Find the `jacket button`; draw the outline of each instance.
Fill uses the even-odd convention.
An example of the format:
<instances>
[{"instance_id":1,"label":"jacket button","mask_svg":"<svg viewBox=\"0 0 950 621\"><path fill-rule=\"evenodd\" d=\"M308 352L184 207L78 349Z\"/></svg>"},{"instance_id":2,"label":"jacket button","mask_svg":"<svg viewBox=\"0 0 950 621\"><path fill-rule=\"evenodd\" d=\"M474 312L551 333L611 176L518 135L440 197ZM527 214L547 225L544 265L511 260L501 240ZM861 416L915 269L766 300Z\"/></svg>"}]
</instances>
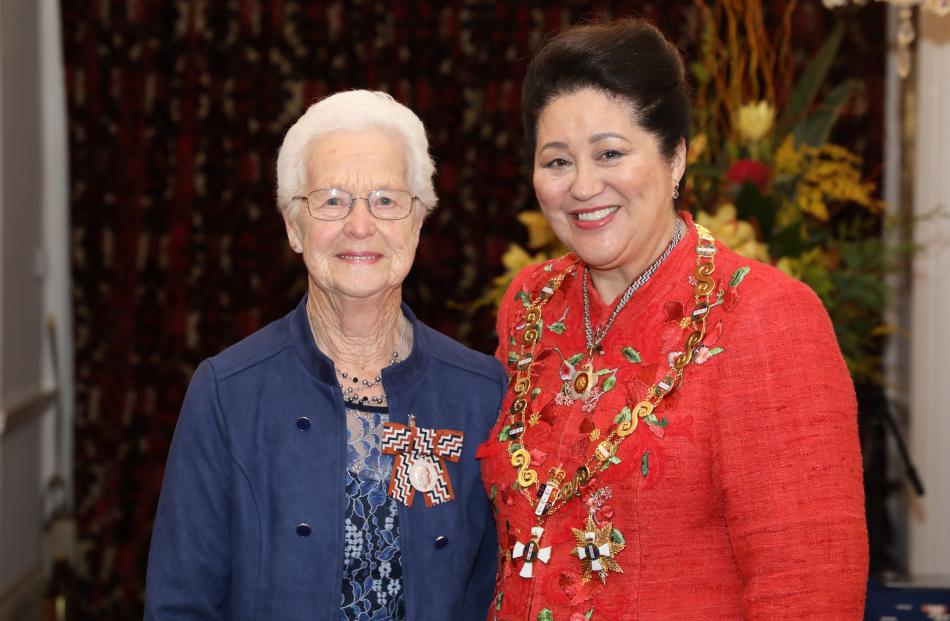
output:
<instances>
[{"instance_id":1,"label":"jacket button","mask_svg":"<svg viewBox=\"0 0 950 621\"><path fill-rule=\"evenodd\" d=\"M308 537L311 533L311 528L309 524L305 523L300 523L296 528L296 532L299 536L304 537Z\"/></svg>"},{"instance_id":2,"label":"jacket button","mask_svg":"<svg viewBox=\"0 0 950 621\"><path fill-rule=\"evenodd\" d=\"M311 422L309 418L305 417L301 417L296 420L296 425L299 430L304 431L310 428Z\"/></svg>"},{"instance_id":3,"label":"jacket button","mask_svg":"<svg viewBox=\"0 0 950 621\"><path fill-rule=\"evenodd\" d=\"M435 538L434 543L435 548L440 549L446 547L448 544L448 538L444 536L440 535Z\"/></svg>"}]
</instances>

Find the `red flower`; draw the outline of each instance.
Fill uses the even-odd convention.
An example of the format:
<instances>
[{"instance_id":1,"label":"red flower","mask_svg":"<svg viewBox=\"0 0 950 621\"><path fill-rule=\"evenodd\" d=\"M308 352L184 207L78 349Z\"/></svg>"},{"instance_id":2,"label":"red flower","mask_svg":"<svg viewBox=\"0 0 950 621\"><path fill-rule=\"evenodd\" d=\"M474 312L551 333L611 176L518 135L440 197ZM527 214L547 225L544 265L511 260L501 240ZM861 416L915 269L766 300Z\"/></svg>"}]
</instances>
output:
<instances>
[{"instance_id":1,"label":"red flower","mask_svg":"<svg viewBox=\"0 0 950 621\"><path fill-rule=\"evenodd\" d=\"M604 504L601 508L597 509L595 513L595 517L598 522L607 522L611 520L614 515L614 510L610 504Z\"/></svg>"},{"instance_id":2,"label":"red flower","mask_svg":"<svg viewBox=\"0 0 950 621\"><path fill-rule=\"evenodd\" d=\"M738 292L735 287L730 287L725 293L723 299L723 307L725 311L730 312L735 308L739 301L740 297Z\"/></svg>"},{"instance_id":3,"label":"red flower","mask_svg":"<svg viewBox=\"0 0 950 621\"><path fill-rule=\"evenodd\" d=\"M546 460L547 453L536 448L534 449L528 449L531 456L530 464L533 466L543 466Z\"/></svg>"},{"instance_id":4,"label":"red flower","mask_svg":"<svg viewBox=\"0 0 950 621\"><path fill-rule=\"evenodd\" d=\"M562 572L558 581L563 591L567 596L572 607L577 607L586 602L592 600L591 596L582 581L581 576Z\"/></svg>"},{"instance_id":5,"label":"red flower","mask_svg":"<svg viewBox=\"0 0 950 621\"><path fill-rule=\"evenodd\" d=\"M551 425L541 419L537 425L530 427L531 441L533 443L542 444L546 442L550 435L551 431Z\"/></svg>"},{"instance_id":6,"label":"red flower","mask_svg":"<svg viewBox=\"0 0 950 621\"><path fill-rule=\"evenodd\" d=\"M764 193L770 177L771 173L769 168L756 160L750 159L744 159L735 162L726 174L726 178L740 185L747 182L756 186L760 193Z\"/></svg>"},{"instance_id":7,"label":"red flower","mask_svg":"<svg viewBox=\"0 0 950 621\"><path fill-rule=\"evenodd\" d=\"M669 301L664 304L664 313L666 322L679 322L685 314L685 308L682 302L678 301Z\"/></svg>"},{"instance_id":8,"label":"red flower","mask_svg":"<svg viewBox=\"0 0 950 621\"><path fill-rule=\"evenodd\" d=\"M513 489L506 485L500 489L500 493L499 494L503 503L508 506L513 506L518 500L518 494Z\"/></svg>"}]
</instances>

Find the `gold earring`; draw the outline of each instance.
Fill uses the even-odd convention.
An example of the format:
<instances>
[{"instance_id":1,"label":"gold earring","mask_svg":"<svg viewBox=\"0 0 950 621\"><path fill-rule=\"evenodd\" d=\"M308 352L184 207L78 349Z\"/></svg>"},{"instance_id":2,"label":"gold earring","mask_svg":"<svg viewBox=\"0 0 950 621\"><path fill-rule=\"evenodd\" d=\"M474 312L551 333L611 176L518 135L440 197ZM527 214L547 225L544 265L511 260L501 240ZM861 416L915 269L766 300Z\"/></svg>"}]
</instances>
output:
<instances>
[{"instance_id":1,"label":"gold earring","mask_svg":"<svg viewBox=\"0 0 950 621\"><path fill-rule=\"evenodd\" d=\"M673 185L672 194L672 198L675 200L679 198L678 182L674 182Z\"/></svg>"}]
</instances>

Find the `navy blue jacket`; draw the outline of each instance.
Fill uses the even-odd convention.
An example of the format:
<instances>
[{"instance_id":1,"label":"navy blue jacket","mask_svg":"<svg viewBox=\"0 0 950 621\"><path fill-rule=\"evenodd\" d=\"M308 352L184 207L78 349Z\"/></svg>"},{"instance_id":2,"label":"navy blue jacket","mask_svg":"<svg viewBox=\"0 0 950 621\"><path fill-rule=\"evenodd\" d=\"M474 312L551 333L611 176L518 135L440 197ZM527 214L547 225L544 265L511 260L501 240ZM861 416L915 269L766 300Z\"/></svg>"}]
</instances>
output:
<instances>
[{"instance_id":1,"label":"navy blue jacket","mask_svg":"<svg viewBox=\"0 0 950 621\"><path fill-rule=\"evenodd\" d=\"M314 346L303 300L296 310L198 366L189 387L171 446L151 542L146 591L146 620L312 621L338 619L343 566L345 493L344 482L346 437L344 404L332 362ZM398 505L406 613L409 620L485 619L493 590L497 559L496 531L474 454L497 417L506 382L502 366L492 358L466 348L420 323L406 306L402 306L414 329L413 351L406 359L381 373L392 421L405 424L413 413L418 427L455 429L465 432L461 460L445 463L457 498L429 509L418 492L411 508ZM310 419L309 429L297 428L301 416Z\"/></svg>"}]
</instances>

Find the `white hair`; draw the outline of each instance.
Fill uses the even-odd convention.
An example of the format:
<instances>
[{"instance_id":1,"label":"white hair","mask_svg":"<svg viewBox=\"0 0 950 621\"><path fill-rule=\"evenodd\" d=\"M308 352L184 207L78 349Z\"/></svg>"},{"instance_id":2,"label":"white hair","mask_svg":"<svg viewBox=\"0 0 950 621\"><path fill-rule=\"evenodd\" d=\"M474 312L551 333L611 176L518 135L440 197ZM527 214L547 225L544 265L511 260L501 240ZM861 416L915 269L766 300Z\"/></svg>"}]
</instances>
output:
<instances>
[{"instance_id":1,"label":"white hair","mask_svg":"<svg viewBox=\"0 0 950 621\"><path fill-rule=\"evenodd\" d=\"M277 207L287 217L293 217L297 208L292 197L304 195L307 181L308 154L313 141L323 135L342 130L364 130L372 128L381 128L395 131L405 142L410 191L421 199L430 210L436 206L437 200L433 182L435 166L428 152L428 142L425 129L420 119L409 109L383 91L353 90L333 94L310 106L287 132L278 153L277 162Z\"/></svg>"}]
</instances>

